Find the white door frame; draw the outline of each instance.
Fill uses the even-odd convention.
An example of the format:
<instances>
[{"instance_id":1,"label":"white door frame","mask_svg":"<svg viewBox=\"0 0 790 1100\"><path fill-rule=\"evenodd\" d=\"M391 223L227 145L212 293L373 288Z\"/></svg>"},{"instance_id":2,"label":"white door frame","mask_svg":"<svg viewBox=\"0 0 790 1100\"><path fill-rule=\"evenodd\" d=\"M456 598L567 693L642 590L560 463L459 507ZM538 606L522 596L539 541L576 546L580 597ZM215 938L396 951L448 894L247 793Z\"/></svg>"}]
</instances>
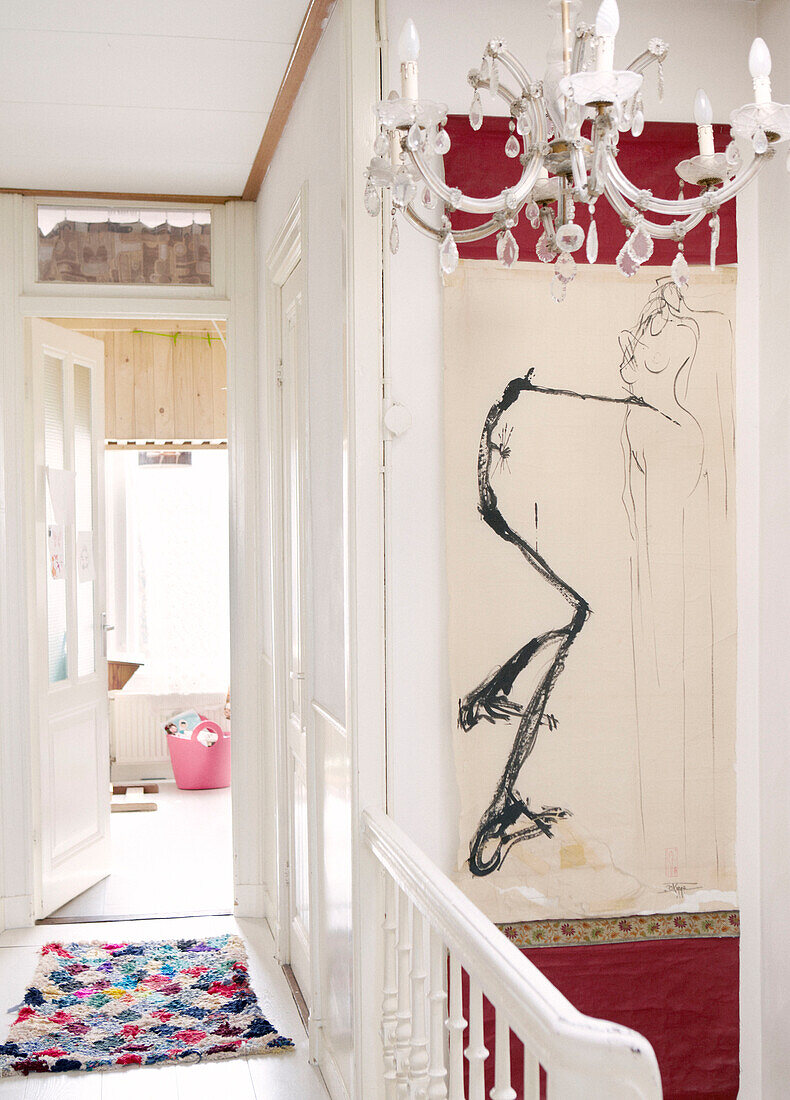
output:
<instances>
[{"instance_id":1,"label":"white door frame","mask_svg":"<svg viewBox=\"0 0 790 1100\"><path fill-rule=\"evenodd\" d=\"M282 364L282 289L299 262L304 273L304 300L302 322L309 333L309 315L307 245L307 211L308 193L306 182L296 197L266 259L265 289L266 309L266 405L268 409L270 515L271 540L271 594L273 651L272 672L274 728L273 742L276 777L276 851L272 930L279 962L289 962L291 912L288 873L291 822L288 801L288 692L285 678L289 667L285 615L288 602L284 564L289 539L283 488L284 465L282 459L284 436L280 383ZM314 1056L321 1018L320 953L318 938L320 896L318 826L319 807L316 768L316 739L313 700L313 673L311 559L309 478L303 469L301 483L304 521L306 631L305 643L304 692L307 741L308 833L311 998L309 1027L311 1052ZM309 465L308 358L300 366L300 418L305 437L305 459Z\"/></svg>"},{"instance_id":2,"label":"white door frame","mask_svg":"<svg viewBox=\"0 0 790 1100\"><path fill-rule=\"evenodd\" d=\"M28 623L31 612L29 570L26 563L32 519L25 489L25 464L20 461L30 442L29 399L24 383L24 317L162 318L223 320L227 322L230 533L231 690L234 711L233 810L235 913L239 916L263 917L261 757L256 645L260 615L256 547L258 526L257 399L257 294L254 203L235 202L212 207L214 286L181 288L38 284L35 277L36 204L42 201L63 207L66 201L56 195L49 200L0 195L0 232L5 243L0 263L0 411L3 445L0 455L0 595L0 686L4 703L4 719L0 726L0 893L0 927L23 927L33 922L35 818L33 810L34 786L29 735L35 713L29 692L18 687L30 683ZM201 204L139 204L183 209Z\"/></svg>"},{"instance_id":3,"label":"white door frame","mask_svg":"<svg viewBox=\"0 0 790 1100\"><path fill-rule=\"evenodd\" d=\"M385 278L384 217L371 219L364 208L364 175L377 130L373 104L386 95L386 59L382 55L382 40L386 43L386 16L376 0L343 0L346 53L346 139L345 226L346 347L345 380L346 434L344 452L347 728L352 750L352 880L354 1077L352 1083L352 1100L382 1100L384 1093L378 1030L379 988L372 975L381 975L381 922L383 918L383 885L379 866L362 839L360 817L367 808L386 809L385 534L383 401L387 370L384 303L388 288Z\"/></svg>"}]
</instances>

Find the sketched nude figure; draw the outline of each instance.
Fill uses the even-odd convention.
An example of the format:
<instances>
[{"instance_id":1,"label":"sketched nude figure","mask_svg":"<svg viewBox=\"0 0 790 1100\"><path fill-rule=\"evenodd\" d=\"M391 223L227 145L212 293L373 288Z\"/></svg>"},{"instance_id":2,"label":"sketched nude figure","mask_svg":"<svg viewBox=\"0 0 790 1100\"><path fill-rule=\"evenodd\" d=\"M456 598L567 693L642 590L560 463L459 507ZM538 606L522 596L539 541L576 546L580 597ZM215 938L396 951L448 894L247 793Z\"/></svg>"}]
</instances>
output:
<instances>
[{"instance_id":1,"label":"sketched nude figure","mask_svg":"<svg viewBox=\"0 0 790 1100\"><path fill-rule=\"evenodd\" d=\"M534 369L511 381L486 416L478 453L478 509L482 518L500 539L514 546L537 573L564 598L569 607L569 620L527 641L515 654L459 701L458 726L468 732L482 720L493 723L519 720L516 736L499 782L470 844L469 868L476 877L495 872L513 845L543 835L552 837L554 823L571 815L571 810L558 806L532 807L515 787L523 767L534 747L542 724L553 727L557 722L545 709L572 646L592 611L584 597L554 571L546 559L511 525L501 511L490 477L496 469L508 469L511 431L504 422L505 413L520 399L535 394L592 402L619 404L624 407L623 445L627 460L624 499L632 526L632 538L636 538L638 499L646 489L647 467L641 462L649 449L651 462L660 465L664 448L671 446L676 434L696 430L677 399L677 389L693 363L694 347L678 364L677 347L695 343L700 332L682 306L682 299L671 280L661 279L651 293L634 329L621 336L622 357L621 375L630 392L623 398L541 387L533 381ZM529 670L534 689L525 705L511 698L518 677ZM691 492L701 473L693 461L686 490ZM660 385L643 384L652 371L663 376Z\"/></svg>"}]
</instances>

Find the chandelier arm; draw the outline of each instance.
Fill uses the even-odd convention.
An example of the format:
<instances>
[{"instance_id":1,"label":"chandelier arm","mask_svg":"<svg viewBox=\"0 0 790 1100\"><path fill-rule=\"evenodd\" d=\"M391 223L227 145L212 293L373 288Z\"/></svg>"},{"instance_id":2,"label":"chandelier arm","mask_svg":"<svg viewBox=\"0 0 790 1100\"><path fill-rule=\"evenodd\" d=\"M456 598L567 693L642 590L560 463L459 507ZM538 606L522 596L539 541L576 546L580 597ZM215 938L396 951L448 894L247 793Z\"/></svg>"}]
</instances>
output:
<instances>
[{"instance_id":1,"label":"chandelier arm","mask_svg":"<svg viewBox=\"0 0 790 1100\"><path fill-rule=\"evenodd\" d=\"M584 62L584 56L589 44L594 36L594 29L584 24L577 24L576 33L576 37L573 48L571 60L571 72L575 74L580 71Z\"/></svg>"},{"instance_id":2,"label":"chandelier arm","mask_svg":"<svg viewBox=\"0 0 790 1100\"><path fill-rule=\"evenodd\" d=\"M513 187L497 195L482 199L465 196L456 189L450 188L433 169L419 150L406 149L407 153L423 180L438 198L451 208L474 214L490 214L501 211L518 209L526 200L538 177L543 161L542 154L536 150L524 168L519 182Z\"/></svg>"},{"instance_id":3,"label":"chandelier arm","mask_svg":"<svg viewBox=\"0 0 790 1100\"><path fill-rule=\"evenodd\" d=\"M500 83L497 93L497 95L505 101L508 107L512 107L513 103L520 99L521 95L513 92L504 85ZM476 89L483 88L490 92L490 81L479 78L476 79L474 86Z\"/></svg>"},{"instance_id":4,"label":"chandelier arm","mask_svg":"<svg viewBox=\"0 0 790 1100\"><path fill-rule=\"evenodd\" d=\"M496 56L501 63L514 77L522 89L522 95L529 96L529 92L530 86L534 83L529 73L519 60L508 48L504 46L496 52Z\"/></svg>"},{"instance_id":5,"label":"chandelier arm","mask_svg":"<svg viewBox=\"0 0 790 1100\"><path fill-rule=\"evenodd\" d=\"M507 69L519 84L521 91L520 97L516 97L511 101L510 106L518 99L527 99L530 118L530 129L535 143L543 143L546 137L545 128L546 107L542 97L535 97L531 95L529 90L533 83L529 74L522 64L507 48L503 47L496 55L503 67Z\"/></svg>"},{"instance_id":6,"label":"chandelier arm","mask_svg":"<svg viewBox=\"0 0 790 1100\"><path fill-rule=\"evenodd\" d=\"M640 74L644 73L651 65L665 59L666 55L665 53L662 58L647 48L627 66L627 70Z\"/></svg>"},{"instance_id":7,"label":"chandelier arm","mask_svg":"<svg viewBox=\"0 0 790 1100\"><path fill-rule=\"evenodd\" d=\"M636 208L631 206L611 182L607 181L605 188L605 194L613 208L620 215L622 220L629 225L639 224L655 239L673 239L679 241L705 218L708 212L703 207L682 221L676 221L668 225L662 225L639 216L641 212Z\"/></svg>"},{"instance_id":8,"label":"chandelier arm","mask_svg":"<svg viewBox=\"0 0 790 1100\"><path fill-rule=\"evenodd\" d=\"M541 205L540 214L540 220L547 239L552 245L556 245L556 241L554 220L552 211L549 205Z\"/></svg>"},{"instance_id":9,"label":"chandelier arm","mask_svg":"<svg viewBox=\"0 0 790 1100\"><path fill-rule=\"evenodd\" d=\"M452 230L452 235L457 243L468 243L490 235L499 229L499 225L495 219L491 219L476 227L463 230ZM421 232L437 241L441 241L445 237L445 232L429 224L410 205L403 209L403 213L407 220Z\"/></svg>"},{"instance_id":10,"label":"chandelier arm","mask_svg":"<svg viewBox=\"0 0 790 1100\"><path fill-rule=\"evenodd\" d=\"M718 207L736 197L739 192L755 178L760 171L775 155L775 149L770 147L764 154L754 154L750 162L720 188L715 191L716 205Z\"/></svg>"},{"instance_id":11,"label":"chandelier arm","mask_svg":"<svg viewBox=\"0 0 790 1100\"><path fill-rule=\"evenodd\" d=\"M570 158L574 187L580 201L584 203L591 203L592 197L589 188L589 180L584 161L584 157L581 148L573 148L571 152Z\"/></svg>"},{"instance_id":12,"label":"chandelier arm","mask_svg":"<svg viewBox=\"0 0 790 1100\"><path fill-rule=\"evenodd\" d=\"M603 193L606 176L605 144L607 139L608 129L606 122L607 116L599 114L593 122L593 151L589 175L587 180L588 196L588 201L593 201Z\"/></svg>"},{"instance_id":13,"label":"chandelier arm","mask_svg":"<svg viewBox=\"0 0 790 1100\"><path fill-rule=\"evenodd\" d=\"M652 197L641 203L644 193L627 178L610 151L605 151L607 177L614 185L629 201L639 205L652 212L674 217L692 214L699 210L702 203L702 197L680 200L669 200ZM756 175L764 162L770 159L773 151L754 156L751 162L715 192L717 205L722 205L737 195Z\"/></svg>"}]
</instances>

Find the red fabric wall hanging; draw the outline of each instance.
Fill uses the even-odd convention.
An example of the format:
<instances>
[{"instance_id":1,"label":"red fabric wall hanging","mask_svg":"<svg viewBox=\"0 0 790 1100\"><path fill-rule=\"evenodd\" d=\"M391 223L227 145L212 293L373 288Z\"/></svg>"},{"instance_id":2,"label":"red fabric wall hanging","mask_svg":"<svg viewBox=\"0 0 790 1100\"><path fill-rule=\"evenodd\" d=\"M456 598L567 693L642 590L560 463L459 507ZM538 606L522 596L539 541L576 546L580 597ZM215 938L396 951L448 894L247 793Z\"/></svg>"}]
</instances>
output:
<instances>
[{"instance_id":1,"label":"red fabric wall hanging","mask_svg":"<svg viewBox=\"0 0 790 1100\"><path fill-rule=\"evenodd\" d=\"M698 938L635 943L539 948L523 952L582 1013L618 1022L643 1034L652 1044L659 1062L665 1100L736 1100L739 1080L739 942L737 938Z\"/></svg>"},{"instance_id":2,"label":"red fabric wall hanging","mask_svg":"<svg viewBox=\"0 0 790 1100\"><path fill-rule=\"evenodd\" d=\"M451 138L451 148L444 158L447 183L474 197L496 194L517 182L521 172L520 162L505 156L504 147L509 131L507 118L489 117L478 132L473 131L466 115L449 115L446 128ZM620 136L618 163L622 171L637 187L650 189L659 198L677 198L679 179L674 169L676 164L698 152L697 129L693 123L646 123L643 134L635 139L628 133ZM624 242L626 230L604 196L595 204L599 236L599 263L612 264ZM737 263L735 202L731 201L720 209L721 237L716 259L719 264ZM690 264L708 264L710 252L710 231L707 217L685 240L685 257ZM522 212L514 233L518 242L522 261L536 261L535 248L541 230L533 230ZM466 259L496 259L496 235L458 247L460 256ZM677 245L671 241L656 241L654 253L647 266L670 265L677 251ZM471 228L485 219L457 211L451 218L455 229ZM723 150L730 140L729 126L717 125L713 128L717 151ZM587 207L579 205L576 221L586 230L589 223ZM686 184L686 193L689 198L698 193L696 188ZM576 255L578 263L585 264L583 248ZM663 224L667 219L656 217Z\"/></svg>"},{"instance_id":3,"label":"red fabric wall hanging","mask_svg":"<svg viewBox=\"0 0 790 1100\"><path fill-rule=\"evenodd\" d=\"M664 1100L737 1100L739 1085L739 943L737 938L697 938L684 940L661 940L614 944L548 947L522 951L582 1013L624 1025L644 1035L654 1047L661 1074ZM489 1055L485 1063L486 1096L494 1084L495 1014L492 1005L483 998L484 1040ZM523 1098L523 1045L514 1035L511 1040L511 1082L519 1100ZM464 1018L469 1019L469 982L463 973L462 984ZM541 1097L545 1096L545 1075L541 1070ZM469 1043L469 1030L464 1033L464 1047ZM465 1061L465 1081L468 1085L468 1065Z\"/></svg>"}]
</instances>

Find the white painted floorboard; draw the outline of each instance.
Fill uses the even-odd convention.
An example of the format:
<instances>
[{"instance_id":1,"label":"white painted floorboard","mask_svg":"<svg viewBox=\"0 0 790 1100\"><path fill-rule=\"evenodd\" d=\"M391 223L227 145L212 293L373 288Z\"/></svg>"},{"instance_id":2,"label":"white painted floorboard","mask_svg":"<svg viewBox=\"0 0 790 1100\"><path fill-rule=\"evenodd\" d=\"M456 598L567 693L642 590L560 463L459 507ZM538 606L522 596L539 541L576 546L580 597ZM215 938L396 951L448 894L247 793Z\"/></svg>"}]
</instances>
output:
<instances>
[{"instance_id":1,"label":"white painted floorboard","mask_svg":"<svg viewBox=\"0 0 790 1100\"><path fill-rule=\"evenodd\" d=\"M141 1067L97 1073L34 1074L26 1079L0 1079L0 1100L327 1100L328 1095L319 1072L308 1063L308 1041L284 974L275 958L272 937L265 921L219 917L186 918L37 927L13 930L0 935L0 1039L4 1040L17 1011L8 1011L20 1003L34 971L40 946L45 942L105 939L136 941L214 935L233 931L243 937L248 953L252 983L263 1012L279 1032L295 1040L295 1052L194 1065Z\"/></svg>"},{"instance_id":2,"label":"white painted floorboard","mask_svg":"<svg viewBox=\"0 0 790 1100\"><path fill-rule=\"evenodd\" d=\"M180 791L172 781L159 781L160 793L142 796L144 802L155 802L159 808L154 812L113 813L111 817L112 873L52 914L57 917L98 918L113 916L156 915L233 912L231 789Z\"/></svg>"}]
</instances>

